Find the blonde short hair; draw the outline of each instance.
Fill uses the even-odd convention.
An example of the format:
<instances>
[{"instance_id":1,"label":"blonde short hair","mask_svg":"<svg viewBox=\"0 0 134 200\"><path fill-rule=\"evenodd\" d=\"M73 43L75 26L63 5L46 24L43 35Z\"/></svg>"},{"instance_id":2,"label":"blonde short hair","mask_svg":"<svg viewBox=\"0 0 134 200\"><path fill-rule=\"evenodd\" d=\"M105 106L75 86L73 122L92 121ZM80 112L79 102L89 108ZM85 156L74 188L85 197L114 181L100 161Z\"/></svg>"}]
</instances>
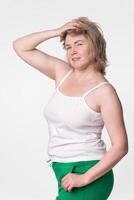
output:
<instances>
[{"instance_id":1,"label":"blonde short hair","mask_svg":"<svg viewBox=\"0 0 134 200\"><path fill-rule=\"evenodd\" d=\"M103 33L101 29L98 24L92 21L91 21L86 17L80 17L76 19L74 19L74 20L79 23L79 28L70 30L63 31L60 37L60 41L63 42L63 46L65 47L65 41L66 37L68 34L81 35L81 34L85 36L87 38L89 38L92 43L94 53L95 57L95 66L96 70L100 72L104 75L106 74L105 68L109 65L108 64L106 53L106 42L103 36Z\"/></svg>"}]
</instances>

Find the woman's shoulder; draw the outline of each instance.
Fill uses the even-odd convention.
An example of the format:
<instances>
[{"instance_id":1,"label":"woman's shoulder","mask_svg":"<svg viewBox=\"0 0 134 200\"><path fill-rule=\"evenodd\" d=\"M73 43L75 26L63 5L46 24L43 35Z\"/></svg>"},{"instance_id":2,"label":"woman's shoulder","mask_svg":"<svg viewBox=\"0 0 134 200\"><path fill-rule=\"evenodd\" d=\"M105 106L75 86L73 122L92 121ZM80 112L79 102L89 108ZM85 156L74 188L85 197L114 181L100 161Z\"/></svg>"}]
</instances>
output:
<instances>
[{"instance_id":1,"label":"woman's shoulder","mask_svg":"<svg viewBox=\"0 0 134 200\"><path fill-rule=\"evenodd\" d=\"M67 64L62 65L64 66L58 68L56 74L56 80L55 81L57 85L63 77L71 70L73 69Z\"/></svg>"},{"instance_id":2,"label":"woman's shoulder","mask_svg":"<svg viewBox=\"0 0 134 200\"><path fill-rule=\"evenodd\" d=\"M102 95L106 94L105 95L109 93L115 93L116 91L115 87L114 86L108 79L103 76L100 78L98 78L97 82L99 86L99 83L101 87L101 83L105 83L107 84L102 84L101 90L98 90L98 95L100 92L100 95L104 94Z\"/></svg>"},{"instance_id":3,"label":"woman's shoulder","mask_svg":"<svg viewBox=\"0 0 134 200\"><path fill-rule=\"evenodd\" d=\"M105 99L112 97L117 98L118 95L116 90L114 86L107 78L102 75L103 76L99 76L97 77L95 83L96 81L95 85L99 87L96 88L98 88L95 93L94 92L96 98L97 98L99 102L102 101L104 102Z\"/></svg>"},{"instance_id":4,"label":"woman's shoulder","mask_svg":"<svg viewBox=\"0 0 134 200\"><path fill-rule=\"evenodd\" d=\"M94 80L97 86L98 85L100 84L101 85L101 83L106 82L107 84L102 85L104 87L101 87L105 90L115 90L114 86L113 85L110 81L110 80L107 79L103 74L99 73L95 76Z\"/></svg>"},{"instance_id":5,"label":"woman's shoulder","mask_svg":"<svg viewBox=\"0 0 134 200\"><path fill-rule=\"evenodd\" d=\"M102 87L99 88L102 88L97 91L97 98L100 100L98 101L103 103L101 104L106 104L106 103L111 101L113 100L117 100L117 99L119 100L118 94L115 87L114 86L109 80L105 79L103 79L102 82L106 82L108 84L103 84Z\"/></svg>"}]
</instances>

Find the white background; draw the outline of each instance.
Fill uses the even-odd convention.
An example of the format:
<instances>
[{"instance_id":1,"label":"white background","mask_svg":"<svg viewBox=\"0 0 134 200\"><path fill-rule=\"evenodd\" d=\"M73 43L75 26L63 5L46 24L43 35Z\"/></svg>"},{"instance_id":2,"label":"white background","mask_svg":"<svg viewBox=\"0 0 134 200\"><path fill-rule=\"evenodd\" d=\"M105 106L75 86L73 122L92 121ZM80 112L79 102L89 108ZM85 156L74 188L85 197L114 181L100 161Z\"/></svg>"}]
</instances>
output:
<instances>
[{"instance_id":1,"label":"white background","mask_svg":"<svg viewBox=\"0 0 134 200\"><path fill-rule=\"evenodd\" d=\"M115 181L114 188L109 200L134 200L133 183L134 177L133 172L134 166L133 162L134 136L133 125L134 107L133 82L134 64L133 60L134 34L134 0L117 0L109 1L105 0L97 1L98 0L91 1L65 0L67 1L59 0L55 1L49 0L40 0L36 1L28 0L18 1L4 0L0 6L0 98L0 199L5 200L54 200L57 193L57 183L53 171L45 161L47 158L47 152L48 135L47 124L43 116L43 109L50 97L54 89L54 81L50 79L26 63L17 56L12 47L12 41L21 36L34 32L55 28L62 25L70 20L81 16L85 16L94 21L100 24L107 42L107 53L110 65L107 69L107 73L106 78L113 84L117 91L123 106L125 122L129 140L129 153L114 167ZM65 59L65 53L59 41L59 38L54 38L37 46L48 53L63 59ZM109 139L106 130L104 129L103 137L109 146Z\"/></svg>"}]
</instances>

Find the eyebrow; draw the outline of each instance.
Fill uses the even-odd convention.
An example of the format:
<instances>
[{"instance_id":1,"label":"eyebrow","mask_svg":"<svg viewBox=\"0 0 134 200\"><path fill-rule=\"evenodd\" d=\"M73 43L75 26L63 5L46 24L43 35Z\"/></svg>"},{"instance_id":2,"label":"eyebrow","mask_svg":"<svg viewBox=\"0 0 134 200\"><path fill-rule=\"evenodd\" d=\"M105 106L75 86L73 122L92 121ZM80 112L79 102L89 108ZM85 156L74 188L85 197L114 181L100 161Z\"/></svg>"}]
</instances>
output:
<instances>
[{"instance_id":1,"label":"eyebrow","mask_svg":"<svg viewBox=\"0 0 134 200\"><path fill-rule=\"evenodd\" d=\"M83 40L78 40L74 42L75 44L79 42L83 42ZM65 44L65 46L69 46L71 44Z\"/></svg>"}]
</instances>

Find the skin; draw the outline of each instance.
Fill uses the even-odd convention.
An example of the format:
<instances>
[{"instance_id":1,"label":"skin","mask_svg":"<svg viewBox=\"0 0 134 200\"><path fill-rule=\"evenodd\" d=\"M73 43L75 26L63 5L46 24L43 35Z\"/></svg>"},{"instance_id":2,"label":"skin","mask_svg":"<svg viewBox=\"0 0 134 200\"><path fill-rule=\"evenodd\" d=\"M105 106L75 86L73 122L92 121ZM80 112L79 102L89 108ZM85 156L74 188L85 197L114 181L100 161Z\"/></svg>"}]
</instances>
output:
<instances>
[{"instance_id":1,"label":"skin","mask_svg":"<svg viewBox=\"0 0 134 200\"><path fill-rule=\"evenodd\" d=\"M68 62L71 66L72 67L81 72L80 75L80 77L83 72L86 74L88 70L92 68L92 71L94 66L93 63L94 62L93 55L91 45L89 42L89 40L83 35L76 35L78 36L72 35L67 35L65 44L65 48L67 51L67 56ZM75 59L80 58L77 60Z\"/></svg>"}]
</instances>

